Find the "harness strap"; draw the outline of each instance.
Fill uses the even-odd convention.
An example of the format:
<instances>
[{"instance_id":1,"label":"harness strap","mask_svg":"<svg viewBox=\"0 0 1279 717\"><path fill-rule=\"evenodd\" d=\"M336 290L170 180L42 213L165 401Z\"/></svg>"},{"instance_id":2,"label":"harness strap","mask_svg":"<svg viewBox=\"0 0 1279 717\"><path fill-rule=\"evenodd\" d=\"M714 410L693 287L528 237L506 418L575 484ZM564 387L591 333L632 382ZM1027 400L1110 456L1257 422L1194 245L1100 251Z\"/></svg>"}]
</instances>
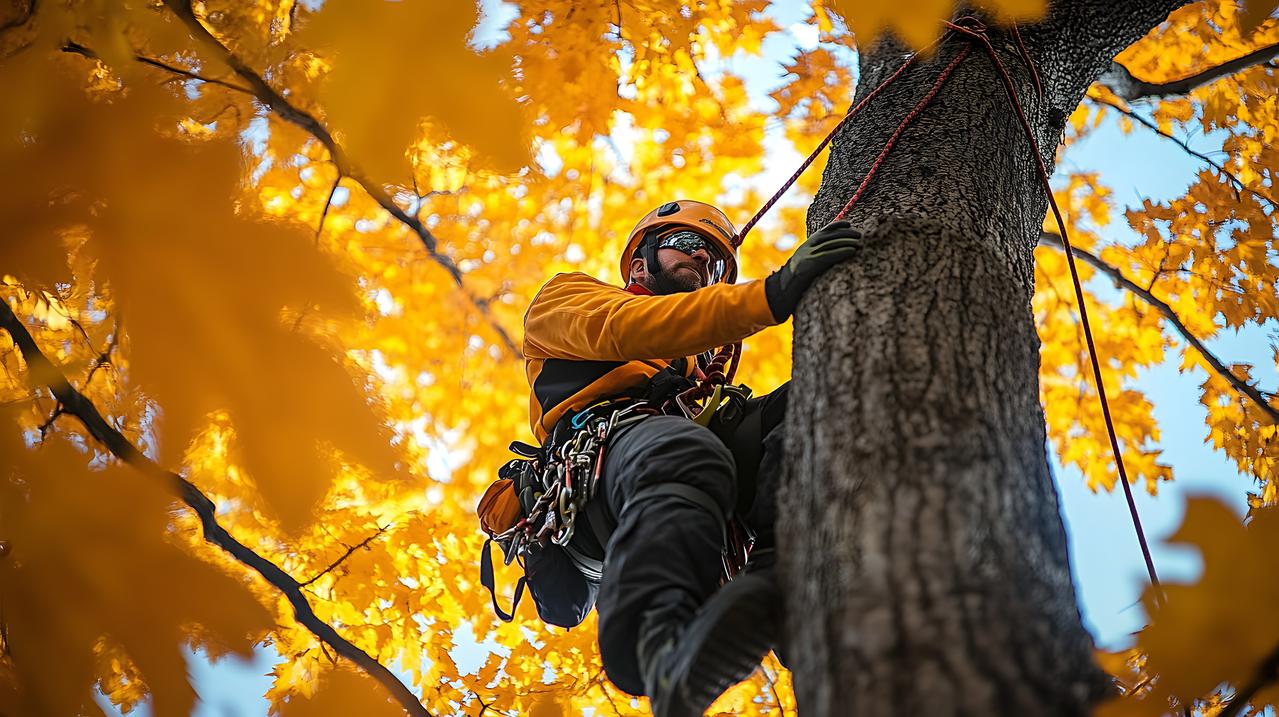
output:
<instances>
[{"instance_id":1,"label":"harness strap","mask_svg":"<svg viewBox=\"0 0 1279 717\"><path fill-rule=\"evenodd\" d=\"M570 542L561 547L574 565L583 576L593 581L598 581L602 578L603 560L589 556Z\"/></svg>"},{"instance_id":2,"label":"harness strap","mask_svg":"<svg viewBox=\"0 0 1279 717\"><path fill-rule=\"evenodd\" d=\"M616 521L611 515L607 505L606 496L600 495L585 505L585 515L588 526L591 530L602 551L606 550L608 542L617 525Z\"/></svg>"},{"instance_id":3,"label":"harness strap","mask_svg":"<svg viewBox=\"0 0 1279 717\"><path fill-rule=\"evenodd\" d=\"M495 590L495 578L491 550L493 539L489 538L482 548L481 561L481 571L480 582L490 593L494 610L498 617L505 622L511 622L522 597L528 580L524 575L519 578L515 590L510 612L504 612L499 605Z\"/></svg>"},{"instance_id":4,"label":"harness strap","mask_svg":"<svg viewBox=\"0 0 1279 717\"><path fill-rule=\"evenodd\" d=\"M684 483L668 482L641 489L632 495L623 506L622 512L626 511L629 507L643 501L658 497L669 496L678 498L702 508L710 513L716 520L722 534L726 530L727 520L723 511L715 500L707 492Z\"/></svg>"}]
</instances>

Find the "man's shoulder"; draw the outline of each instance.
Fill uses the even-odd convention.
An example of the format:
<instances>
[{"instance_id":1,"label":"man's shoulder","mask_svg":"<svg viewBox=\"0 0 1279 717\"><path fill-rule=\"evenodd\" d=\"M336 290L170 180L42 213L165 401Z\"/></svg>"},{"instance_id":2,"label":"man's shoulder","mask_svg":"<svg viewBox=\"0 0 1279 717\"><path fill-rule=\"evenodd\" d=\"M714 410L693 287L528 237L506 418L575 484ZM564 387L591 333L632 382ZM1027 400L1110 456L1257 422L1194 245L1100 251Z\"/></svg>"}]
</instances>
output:
<instances>
[{"instance_id":1,"label":"man's shoulder","mask_svg":"<svg viewBox=\"0 0 1279 717\"><path fill-rule=\"evenodd\" d=\"M621 291L625 290L620 287L608 283L583 272L566 272L554 274L544 285L544 287L580 284Z\"/></svg>"},{"instance_id":2,"label":"man's shoulder","mask_svg":"<svg viewBox=\"0 0 1279 717\"><path fill-rule=\"evenodd\" d=\"M625 289L608 283L588 274L581 272L556 273L544 284L534 298L535 303L539 297L581 291L607 291L625 293Z\"/></svg>"},{"instance_id":3,"label":"man's shoulder","mask_svg":"<svg viewBox=\"0 0 1279 717\"><path fill-rule=\"evenodd\" d=\"M525 322L527 326L530 314L542 315L562 308L564 302L573 302L575 297L580 297L588 294L597 295L608 292L626 293L625 289L609 284L583 272L555 273L534 295L525 314Z\"/></svg>"}]
</instances>

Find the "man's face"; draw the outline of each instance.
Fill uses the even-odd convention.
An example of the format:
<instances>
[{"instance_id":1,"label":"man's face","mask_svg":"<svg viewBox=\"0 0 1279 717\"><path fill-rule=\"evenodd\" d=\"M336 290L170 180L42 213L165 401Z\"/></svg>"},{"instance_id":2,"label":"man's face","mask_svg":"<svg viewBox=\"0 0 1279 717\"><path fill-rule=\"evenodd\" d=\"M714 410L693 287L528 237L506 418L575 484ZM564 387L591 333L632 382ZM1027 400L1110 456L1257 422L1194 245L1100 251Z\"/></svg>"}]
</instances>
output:
<instances>
[{"instance_id":1,"label":"man's face","mask_svg":"<svg viewBox=\"0 0 1279 717\"><path fill-rule=\"evenodd\" d=\"M707 265L710 258L704 249L696 250L691 256L675 248L659 248L657 252L657 258L662 270L655 276L651 277L656 287L647 287L659 294L690 292L705 286L708 279Z\"/></svg>"},{"instance_id":2,"label":"man's face","mask_svg":"<svg viewBox=\"0 0 1279 717\"><path fill-rule=\"evenodd\" d=\"M689 292L705 287L709 281L709 266L711 258L706 248L698 248L689 253L676 248L663 247L656 250L656 257L661 269L657 274L650 274L642 259L637 258L632 267L632 280L659 295Z\"/></svg>"}]
</instances>

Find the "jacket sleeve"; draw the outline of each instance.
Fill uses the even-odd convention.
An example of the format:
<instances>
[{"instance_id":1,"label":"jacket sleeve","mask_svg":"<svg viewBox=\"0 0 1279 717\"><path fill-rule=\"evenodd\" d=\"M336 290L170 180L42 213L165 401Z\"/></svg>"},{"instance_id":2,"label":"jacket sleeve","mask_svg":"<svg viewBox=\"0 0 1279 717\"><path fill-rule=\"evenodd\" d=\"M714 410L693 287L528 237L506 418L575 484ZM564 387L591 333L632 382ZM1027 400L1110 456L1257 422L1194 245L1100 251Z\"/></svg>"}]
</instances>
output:
<instances>
[{"instance_id":1,"label":"jacket sleeve","mask_svg":"<svg viewBox=\"0 0 1279 717\"><path fill-rule=\"evenodd\" d=\"M776 323L768 306L762 280L736 284L718 284L690 292L660 296L637 295L579 273L557 275L543 287L530 306L525 318L524 355L529 358L552 358L623 361L672 358L692 355L738 341Z\"/></svg>"}]
</instances>

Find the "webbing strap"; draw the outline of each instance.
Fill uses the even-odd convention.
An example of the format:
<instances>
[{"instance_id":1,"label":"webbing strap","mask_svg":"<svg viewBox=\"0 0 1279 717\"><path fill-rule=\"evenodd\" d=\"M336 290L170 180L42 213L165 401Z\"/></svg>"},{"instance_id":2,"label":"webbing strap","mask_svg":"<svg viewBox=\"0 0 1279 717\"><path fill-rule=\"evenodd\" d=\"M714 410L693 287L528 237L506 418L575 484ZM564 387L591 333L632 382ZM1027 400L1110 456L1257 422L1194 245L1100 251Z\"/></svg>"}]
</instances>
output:
<instances>
[{"instance_id":1,"label":"webbing strap","mask_svg":"<svg viewBox=\"0 0 1279 717\"><path fill-rule=\"evenodd\" d=\"M725 532L726 524L726 518L723 511L715 500L707 493L700 489L684 483L672 482L667 482L648 487L640 490L633 494L622 508L623 514L631 506L648 499L665 496L677 497L704 509L714 517L720 527L721 533Z\"/></svg>"},{"instance_id":2,"label":"webbing strap","mask_svg":"<svg viewBox=\"0 0 1279 717\"><path fill-rule=\"evenodd\" d=\"M491 551L493 541L491 537L485 543L482 549L480 582L490 593L494 610L498 617L505 622L511 622L522 597L527 583L527 579L524 575L519 578L515 590L510 612L504 612L499 605L495 590L495 579Z\"/></svg>"},{"instance_id":3,"label":"webbing strap","mask_svg":"<svg viewBox=\"0 0 1279 717\"><path fill-rule=\"evenodd\" d=\"M602 578L603 560L588 555L573 545L570 540L570 543L562 546L550 546L562 548L570 560L581 574L590 580L597 581ZM578 515L578 520L582 521L582 514Z\"/></svg>"}]
</instances>

